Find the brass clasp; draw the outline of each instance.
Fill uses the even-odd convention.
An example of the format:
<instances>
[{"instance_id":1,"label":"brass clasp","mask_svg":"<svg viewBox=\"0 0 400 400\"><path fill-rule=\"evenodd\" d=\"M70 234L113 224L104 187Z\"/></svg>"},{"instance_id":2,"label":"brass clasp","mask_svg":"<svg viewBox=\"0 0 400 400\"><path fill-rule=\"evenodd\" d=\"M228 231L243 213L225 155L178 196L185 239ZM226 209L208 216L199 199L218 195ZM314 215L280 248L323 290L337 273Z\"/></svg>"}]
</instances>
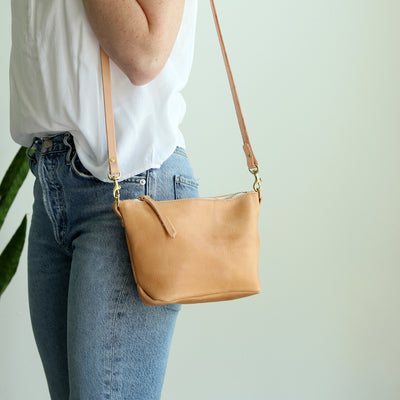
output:
<instances>
[{"instance_id":1,"label":"brass clasp","mask_svg":"<svg viewBox=\"0 0 400 400\"><path fill-rule=\"evenodd\" d=\"M254 175L255 179L253 186L254 191L258 192L260 202L262 198L261 193L261 184L262 180L259 175L259 169L257 164L256 168L250 169L249 167L249 171Z\"/></svg>"},{"instance_id":2,"label":"brass clasp","mask_svg":"<svg viewBox=\"0 0 400 400\"><path fill-rule=\"evenodd\" d=\"M108 174L108 178L114 182L114 186L113 191L114 202L118 205L120 200L120 190L121 188L118 182L120 177L120 173L116 174L118 175L112 175Z\"/></svg>"}]
</instances>

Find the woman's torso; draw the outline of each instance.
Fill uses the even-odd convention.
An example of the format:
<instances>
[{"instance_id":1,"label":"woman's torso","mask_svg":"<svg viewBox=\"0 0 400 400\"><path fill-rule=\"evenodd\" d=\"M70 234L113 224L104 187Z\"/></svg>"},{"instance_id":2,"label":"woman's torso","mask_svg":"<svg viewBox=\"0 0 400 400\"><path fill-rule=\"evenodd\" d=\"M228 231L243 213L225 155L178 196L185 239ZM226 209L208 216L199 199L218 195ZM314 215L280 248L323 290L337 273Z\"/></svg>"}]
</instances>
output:
<instances>
[{"instance_id":1,"label":"woman's torso","mask_svg":"<svg viewBox=\"0 0 400 400\"><path fill-rule=\"evenodd\" d=\"M73 134L79 157L84 165L93 175L102 180L107 181L107 154L99 47L99 43L88 22L81 0L12 0L12 47L10 65L10 108L11 134L15 141L28 147L35 136L47 136L51 133L69 131ZM158 168L177 146L185 147L184 139L178 127L185 115L186 105L180 92L187 82L192 64L197 6L197 0L187 0L179 33L170 57L160 74L151 82L143 86L134 86L118 67L111 60L111 74L116 135L119 165L123 180L150 168Z\"/></svg>"}]
</instances>

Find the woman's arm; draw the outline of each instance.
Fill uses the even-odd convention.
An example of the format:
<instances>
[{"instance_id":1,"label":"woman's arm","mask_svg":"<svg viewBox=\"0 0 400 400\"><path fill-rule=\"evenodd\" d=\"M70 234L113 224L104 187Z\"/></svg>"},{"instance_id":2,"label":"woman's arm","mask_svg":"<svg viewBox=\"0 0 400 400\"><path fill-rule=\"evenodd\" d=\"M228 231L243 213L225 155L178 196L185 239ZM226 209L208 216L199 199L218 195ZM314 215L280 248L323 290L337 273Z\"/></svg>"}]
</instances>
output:
<instances>
[{"instance_id":1,"label":"woman's arm","mask_svg":"<svg viewBox=\"0 0 400 400\"><path fill-rule=\"evenodd\" d=\"M134 85L143 85L149 82L157 76L167 61L176 39L180 27L184 6L184 0L82 0L84 5L89 22L102 47L110 57L128 77Z\"/></svg>"}]
</instances>

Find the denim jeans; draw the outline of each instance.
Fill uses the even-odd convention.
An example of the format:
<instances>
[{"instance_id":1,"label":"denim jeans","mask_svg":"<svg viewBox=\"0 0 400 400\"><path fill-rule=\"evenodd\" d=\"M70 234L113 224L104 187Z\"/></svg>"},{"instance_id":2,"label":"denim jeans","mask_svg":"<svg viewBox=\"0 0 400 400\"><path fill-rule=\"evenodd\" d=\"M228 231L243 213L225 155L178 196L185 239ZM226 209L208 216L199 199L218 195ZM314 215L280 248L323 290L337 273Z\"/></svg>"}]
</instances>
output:
<instances>
[{"instance_id":1,"label":"denim jeans","mask_svg":"<svg viewBox=\"0 0 400 400\"><path fill-rule=\"evenodd\" d=\"M113 194L113 183L104 183L95 178L84 168L76 154L72 136L66 132L55 136L35 139L29 154L31 170L35 176L33 213L29 236L28 267L29 305L34 335L45 372L50 393L52 399L95 400L107 399L118 400L148 400L160 398L174 326L180 305L173 305L150 307L143 304L138 296L131 268L124 232L119 219L112 210ZM121 200L147 194L157 200L191 197L198 197L198 186L184 149L177 147L174 153L157 169L151 169L121 182ZM157 243L151 244L157 252Z\"/></svg>"}]
</instances>

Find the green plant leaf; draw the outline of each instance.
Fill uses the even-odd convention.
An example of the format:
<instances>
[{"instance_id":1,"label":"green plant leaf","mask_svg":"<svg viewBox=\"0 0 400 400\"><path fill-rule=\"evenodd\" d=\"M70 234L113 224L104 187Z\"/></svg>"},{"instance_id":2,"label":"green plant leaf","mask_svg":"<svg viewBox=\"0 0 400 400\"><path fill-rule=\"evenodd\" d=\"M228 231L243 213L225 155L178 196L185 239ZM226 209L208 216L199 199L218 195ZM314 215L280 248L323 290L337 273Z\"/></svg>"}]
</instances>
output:
<instances>
[{"instance_id":1,"label":"green plant leaf","mask_svg":"<svg viewBox=\"0 0 400 400\"><path fill-rule=\"evenodd\" d=\"M20 225L7 245L4 249L0 256L0 297L13 277L18 267L19 261L24 245L26 233L27 219L26 214Z\"/></svg>"},{"instance_id":2,"label":"green plant leaf","mask_svg":"<svg viewBox=\"0 0 400 400\"><path fill-rule=\"evenodd\" d=\"M26 156L26 147L21 147L14 158L7 171L0 185L0 229L2 225L12 203L15 198L29 171L29 167L28 162Z\"/></svg>"}]
</instances>

